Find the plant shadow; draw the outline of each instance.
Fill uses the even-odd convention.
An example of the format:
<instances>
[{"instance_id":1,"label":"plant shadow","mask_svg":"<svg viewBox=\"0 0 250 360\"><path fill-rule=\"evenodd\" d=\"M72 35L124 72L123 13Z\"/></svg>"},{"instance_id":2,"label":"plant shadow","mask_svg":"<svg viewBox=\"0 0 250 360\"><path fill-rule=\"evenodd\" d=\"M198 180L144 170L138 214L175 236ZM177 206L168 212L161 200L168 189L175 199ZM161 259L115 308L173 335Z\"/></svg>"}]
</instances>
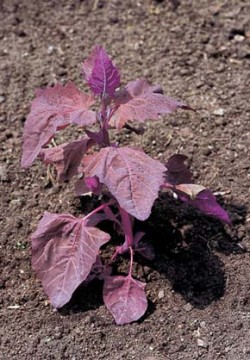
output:
<instances>
[{"instance_id":1,"label":"plant shadow","mask_svg":"<svg viewBox=\"0 0 250 360\"><path fill-rule=\"evenodd\" d=\"M223 263L219 257L219 252L225 255L245 253L245 250L237 244L239 240L232 230L229 226L225 226L215 219L205 216L191 207L178 202L167 194L163 194L156 203L150 217L146 223L137 223L137 229L147 232L146 238L155 247L156 259L150 262L146 262L142 257L138 257L139 264L148 266L165 276L171 284L173 290L181 294L184 299L196 308L203 309L214 301L216 301L224 295L226 284L226 276ZM223 205L220 198L219 201L230 214L239 214L235 218L240 218L241 223L244 223L247 212L246 206L235 204L231 204L227 206Z\"/></svg>"},{"instance_id":2,"label":"plant shadow","mask_svg":"<svg viewBox=\"0 0 250 360\"><path fill-rule=\"evenodd\" d=\"M70 301L64 306L58 310L61 315L65 316L78 313L83 313L92 310L96 309L103 305L102 292L102 282L98 280L94 280L87 284L88 285L83 284L78 287L75 291Z\"/></svg>"}]
</instances>

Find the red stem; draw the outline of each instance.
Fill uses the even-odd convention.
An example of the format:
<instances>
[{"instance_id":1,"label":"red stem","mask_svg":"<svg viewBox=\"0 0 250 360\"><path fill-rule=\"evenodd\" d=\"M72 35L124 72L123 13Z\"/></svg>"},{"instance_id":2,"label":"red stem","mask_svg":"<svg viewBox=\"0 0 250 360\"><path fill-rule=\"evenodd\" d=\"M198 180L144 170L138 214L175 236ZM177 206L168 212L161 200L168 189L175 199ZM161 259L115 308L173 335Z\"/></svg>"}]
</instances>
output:
<instances>
[{"instance_id":1,"label":"red stem","mask_svg":"<svg viewBox=\"0 0 250 360\"><path fill-rule=\"evenodd\" d=\"M132 247L133 245L133 235L132 226L131 217L125 210L120 207L119 206L119 210L121 217L122 223L125 237L125 241L128 247Z\"/></svg>"},{"instance_id":2,"label":"red stem","mask_svg":"<svg viewBox=\"0 0 250 360\"><path fill-rule=\"evenodd\" d=\"M101 205L92 211L87 215L83 218L83 219L85 223L87 219L88 220L91 216L107 207L114 204L113 200L110 200L110 201Z\"/></svg>"},{"instance_id":3,"label":"red stem","mask_svg":"<svg viewBox=\"0 0 250 360\"><path fill-rule=\"evenodd\" d=\"M101 110L101 114L102 120L101 124L102 140L102 146L106 147L109 146L110 146L110 142L108 130L108 124L107 109L107 105L105 99L105 97L102 97Z\"/></svg>"},{"instance_id":4,"label":"red stem","mask_svg":"<svg viewBox=\"0 0 250 360\"><path fill-rule=\"evenodd\" d=\"M133 261L133 251L132 247L129 247L130 253L130 263L129 272L129 276L132 277L132 273Z\"/></svg>"}]
</instances>

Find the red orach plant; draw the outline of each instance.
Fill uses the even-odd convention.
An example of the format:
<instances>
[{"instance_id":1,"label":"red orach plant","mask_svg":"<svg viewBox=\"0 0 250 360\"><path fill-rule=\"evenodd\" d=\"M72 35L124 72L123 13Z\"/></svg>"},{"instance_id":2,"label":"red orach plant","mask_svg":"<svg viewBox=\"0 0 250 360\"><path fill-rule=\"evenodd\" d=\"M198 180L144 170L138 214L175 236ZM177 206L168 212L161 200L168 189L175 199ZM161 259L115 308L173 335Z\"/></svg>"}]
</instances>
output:
<instances>
[{"instance_id":1,"label":"red orach plant","mask_svg":"<svg viewBox=\"0 0 250 360\"><path fill-rule=\"evenodd\" d=\"M199 185L193 184L190 172L185 164L186 156L180 154L171 156L165 165L149 156L141 149L127 146L121 147L116 143L110 143L109 130L114 128L118 131L125 127L138 133L138 129L133 128L128 122L143 122L148 119L157 120L160 114L170 113L178 109L190 109L187 105L163 95L161 87L151 85L144 79L135 80L120 88L120 73L101 46L96 46L90 55L82 65L82 73L91 89L91 94L82 93L71 81L64 86L60 84L37 91L25 124L23 140L22 168L28 168L36 158L40 158L43 162L55 166L59 181L67 181L76 178L75 190L78 195L91 193L99 196L100 206L88 214L78 218L68 214L54 214L46 211L32 237L32 264L52 305L56 308L64 306L71 298L73 293L80 284L97 277L104 282L103 293L104 303L113 316L117 324L129 323L142 317L148 307L144 283L133 278L132 273L134 251L151 260L155 257L152 247L141 240L145 234L141 232L133 233L134 218L144 222L150 215L152 207L161 189L168 190L181 200L226 223L231 223L227 213L217 202L211 191ZM102 262L100 248L110 240L110 235L97 227L98 223L104 220L113 222L118 232L124 234L124 243L116 248L108 264ZM75 124L83 128L84 137L72 142L53 147L45 148L57 131L71 124ZM128 276L112 275L111 265L117 257L125 253L130 253L130 264ZM100 111L94 111L90 108L98 98L100 103ZM100 150L89 153L92 146Z\"/></svg>"}]
</instances>

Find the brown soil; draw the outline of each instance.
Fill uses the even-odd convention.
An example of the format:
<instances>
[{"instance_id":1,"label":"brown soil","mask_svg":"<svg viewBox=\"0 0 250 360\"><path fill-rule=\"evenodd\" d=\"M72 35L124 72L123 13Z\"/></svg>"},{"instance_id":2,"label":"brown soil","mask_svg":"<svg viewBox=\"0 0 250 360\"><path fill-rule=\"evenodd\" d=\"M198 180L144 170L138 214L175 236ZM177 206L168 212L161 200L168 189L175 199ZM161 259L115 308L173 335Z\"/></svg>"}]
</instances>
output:
<instances>
[{"instance_id":1,"label":"brown soil","mask_svg":"<svg viewBox=\"0 0 250 360\"><path fill-rule=\"evenodd\" d=\"M249 109L250 9L248 0L174 0L168 1L144 0L133 1L109 0L1 0L0 5L0 182L1 189L0 216L1 231L0 314L1 324L0 359L34 360L55 359L96 359L191 360L195 359L218 360L246 360L250 358L250 258L249 173ZM146 152L162 160L177 151L188 155L197 182L209 187L220 196L219 200L229 212L234 223L231 229L178 203L164 195L157 203L147 225L149 237L156 247L157 259L151 263L138 259L134 269L137 278L147 282L149 308L143 319L137 323L121 327L117 327L102 302L100 283L79 290L71 303L58 313L52 309L30 265L30 235L44 211L79 213L80 204L73 194L71 185L50 185L46 178L46 169L37 162L28 172L20 169L21 138L25 119L36 88L72 78L81 88L85 86L79 76L79 64L95 44L103 44L122 71L124 82L143 76L155 83L160 83L167 94L186 101L199 111L195 114L181 111L155 123L148 123L146 132L141 138L124 131L118 136L122 143L132 142L143 146Z\"/></svg>"}]
</instances>

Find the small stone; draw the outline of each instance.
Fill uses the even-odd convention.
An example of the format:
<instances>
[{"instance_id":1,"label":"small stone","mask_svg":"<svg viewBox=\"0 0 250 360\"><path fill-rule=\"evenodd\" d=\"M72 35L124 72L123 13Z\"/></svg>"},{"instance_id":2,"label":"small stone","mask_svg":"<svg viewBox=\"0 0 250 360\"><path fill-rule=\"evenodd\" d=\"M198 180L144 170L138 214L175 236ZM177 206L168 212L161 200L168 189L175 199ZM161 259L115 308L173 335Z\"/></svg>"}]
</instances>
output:
<instances>
[{"instance_id":1,"label":"small stone","mask_svg":"<svg viewBox=\"0 0 250 360\"><path fill-rule=\"evenodd\" d=\"M204 329L206 329L206 322L205 321L201 321L200 323L200 327Z\"/></svg>"},{"instance_id":2,"label":"small stone","mask_svg":"<svg viewBox=\"0 0 250 360\"><path fill-rule=\"evenodd\" d=\"M47 49L48 56L49 55L51 55L52 54L54 50L54 46L53 45L49 45Z\"/></svg>"},{"instance_id":3,"label":"small stone","mask_svg":"<svg viewBox=\"0 0 250 360\"><path fill-rule=\"evenodd\" d=\"M7 167L5 165L1 165L0 163L0 181L7 182L9 181L9 177L7 171Z\"/></svg>"},{"instance_id":4,"label":"small stone","mask_svg":"<svg viewBox=\"0 0 250 360\"><path fill-rule=\"evenodd\" d=\"M58 71L58 75L61 76L66 76L67 74L67 70L63 68L60 68Z\"/></svg>"},{"instance_id":5,"label":"small stone","mask_svg":"<svg viewBox=\"0 0 250 360\"><path fill-rule=\"evenodd\" d=\"M238 34L234 36L234 40L237 42L241 42L246 38L242 35L238 35Z\"/></svg>"},{"instance_id":6,"label":"small stone","mask_svg":"<svg viewBox=\"0 0 250 360\"><path fill-rule=\"evenodd\" d=\"M53 339L49 336L48 336L44 338L44 343L48 343Z\"/></svg>"},{"instance_id":7,"label":"small stone","mask_svg":"<svg viewBox=\"0 0 250 360\"><path fill-rule=\"evenodd\" d=\"M223 125L223 119L219 117L215 119L215 125L219 126Z\"/></svg>"},{"instance_id":8,"label":"small stone","mask_svg":"<svg viewBox=\"0 0 250 360\"><path fill-rule=\"evenodd\" d=\"M213 114L217 116L224 116L225 112L226 111L222 108L217 108L219 109L214 110Z\"/></svg>"},{"instance_id":9,"label":"small stone","mask_svg":"<svg viewBox=\"0 0 250 360\"><path fill-rule=\"evenodd\" d=\"M165 294L164 295L164 290L160 289L162 290L159 290L158 295L159 300L160 299L164 298Z\"/></svg>"},{"instance_id":10,"label":"small stone","mask_svg":"<svg viewBox=\"0 0 250 360\"><path fill-rule=\"evenodd\" d=\"M189 303L188 303L184 305L183 308L184 310L188 312L192 310L193 308L193 306Z\"/></svg>"},{"instance_id":11,"label":"small stone","mask_svg":"<svg viewBox=\"0 0 250 360\"><path fill-rule=\"evenodd\" d=\"M87 324L93 324L95 320L93 316L89 315L88 314L84 320L84 323Z\"/></svg>"},{"instance_id":12,"label":"small stone","mask_svg":"<svg viewBox=\"0 0 250 360\"><path fill-rule=\"evenodd\" d=\"M0 98L0 104L4 102L5 102L5 96L1 95Z\"/></svg>"},{"instance_id":13,"label":"small stone","mask_svg":"<svg viewBox=\"0 0 250 360\"><path fill-rule=\"evenodd\" d=\"M60 340L63 336L61 332L57 332L54 334L54 338L59 340L59 338Z\"/></svg>"},{"instance_id":14,"label":"small stone","mask_svg":"<svg viewBox=\"0 0 250 360\"><path fill-rule=\"evenodd\" d=\"M197 343L198 347L201 347L207 349L208 347L208 346L207 342L201 339L197 339Z\"/></svg>"},{"instance_id":15,"label":"small stone","mask_svg":"<svg viewBox=\"0 0 250 360\"><path fill-rule=\"evenodd\" d=\"M212 149L210 149L209 147L203 150L203 154L206 156L208 156L212 153Z\"/></svg>"},{"instance_id":16,"label":"small stone","mask_svg":"<svg viewBox=\"0 0 250 360\"><path fill-rule=\"evenodd\" d=\"M180 135L184 137L184 138L189 137L191 137L189 138L193 137L193 133L191 128L189 127L185 127L181 129L180 130Z\"/></svg>"},{"instance_id":17,"label":"small stone","mask_svg":"<svg viewBox=\"0 0 250 360\"><path fill-rule=\"evenodd\" d=\"M20 305L16 304L15 305L11 305L7 307L7 309L11 309L15 310L20 308Z\"/></svg>"}]
</instances>

